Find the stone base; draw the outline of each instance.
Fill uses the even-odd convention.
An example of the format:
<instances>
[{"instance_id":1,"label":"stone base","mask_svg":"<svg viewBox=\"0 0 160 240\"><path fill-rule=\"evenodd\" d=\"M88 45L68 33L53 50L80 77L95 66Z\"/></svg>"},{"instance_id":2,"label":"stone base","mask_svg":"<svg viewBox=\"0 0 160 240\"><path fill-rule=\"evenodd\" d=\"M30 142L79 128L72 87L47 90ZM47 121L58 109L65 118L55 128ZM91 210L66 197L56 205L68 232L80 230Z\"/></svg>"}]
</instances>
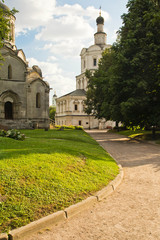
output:
<instances>
[{"instance_id":1,"label":"stone base","mask_svg":"<svg viewBox=\"0 0 160 240\"><path fill-rule=\"evenodd\" d=\"M44 129L49 128L49 121L44 119L45 120L39 119L30 120L22 119L10 120L4 119L0 119L0 129L8 130L9 129L36 129L40 128Z\"/></svg>"}]
</instances>

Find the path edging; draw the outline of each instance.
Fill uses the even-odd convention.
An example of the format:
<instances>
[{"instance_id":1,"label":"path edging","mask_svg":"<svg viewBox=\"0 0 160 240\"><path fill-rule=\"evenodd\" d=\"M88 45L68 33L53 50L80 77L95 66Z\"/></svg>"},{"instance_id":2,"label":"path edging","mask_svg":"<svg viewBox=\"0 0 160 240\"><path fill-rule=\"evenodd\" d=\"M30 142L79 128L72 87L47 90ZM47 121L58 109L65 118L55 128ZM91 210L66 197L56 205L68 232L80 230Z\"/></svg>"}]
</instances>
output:
<instances>
[{"instance_id":1,"label":"path edging","mask_svg":"<svg viewBox=\"0 0 160 240\"><path fill-rule=\"evenodd\" d=\"M115 189L119 186L122 181L124 174L122 166L118 163L119 169L119 173L114 180L109 183L106 187L101 190L97 192L92 196L76 204L72 205L64 210L54 213L35 221L30 223L27 225L14 230L10 231L8 235L4 233L5 234L0 234L0 240L18 240L23 239L24 235L25 237L29 236L35 232L37 232L41 230L46 229L52 225L52 226L58 223L61 223L67 220L67 219L79 214L81 212L86 209L90 206L95 204L96 202L101 201L106 198L115 191Z\"/></svg>"}]
</instances>

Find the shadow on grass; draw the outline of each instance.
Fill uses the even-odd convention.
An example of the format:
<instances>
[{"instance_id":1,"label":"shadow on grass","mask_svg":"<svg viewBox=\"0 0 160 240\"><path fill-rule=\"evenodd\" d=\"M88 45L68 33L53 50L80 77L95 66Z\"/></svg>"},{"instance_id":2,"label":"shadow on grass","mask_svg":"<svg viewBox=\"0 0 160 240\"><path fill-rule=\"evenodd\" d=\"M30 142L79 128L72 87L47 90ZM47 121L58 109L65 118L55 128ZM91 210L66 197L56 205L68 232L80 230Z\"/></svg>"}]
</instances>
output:
<instances>
[{"instance_id":1,"label":"shadow on grass","mask_svg":"<svg viewBox=\"0 0 160 240\"><path fill-rule=\"evenodd\" d=\"M34 137L30 136L35 134L30 133L32 134L28 137L27 137L25 141L18 141L8 138L1 138L0 141L0 149L1 147L0 156L0 160L9 159L15 159L22 156L26 155L35 154L44 154L65 153L69 155L69 156L78 157L84 156L84 158L93 160L102 161L113 161L113 159L103 150L101 148L97 142L96 142L92 139L91 139L86 133L83 139L79 137L75 140L72 136L70 137L66 135L66 138L61 138L65 135L57 135L53 137L52 135L48 136L47 135L46 133L44 137L43 134L40 136L32 136ZM107 160L106 157L106 153L107 155Z\"/></svg>"}]
</instances>

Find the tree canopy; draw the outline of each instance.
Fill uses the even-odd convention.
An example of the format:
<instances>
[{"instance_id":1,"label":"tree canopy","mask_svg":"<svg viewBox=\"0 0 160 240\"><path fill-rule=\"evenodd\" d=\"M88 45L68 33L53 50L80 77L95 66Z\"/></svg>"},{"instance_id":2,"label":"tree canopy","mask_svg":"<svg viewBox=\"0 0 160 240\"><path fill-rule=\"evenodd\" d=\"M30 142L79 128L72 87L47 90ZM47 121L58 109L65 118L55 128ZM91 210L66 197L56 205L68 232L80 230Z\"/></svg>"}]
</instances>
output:
<instances>
[{"instance_id":1,"label":"tree canopy","mask_svg":"<svg viewBox=\"0 0 160 240\"><path fill-rule=\"evenodd\" d=\"M8 8L8 11L6 7L6 9L2 9L0 6L0 49L3 45L3 43L4 39L8 39L8 34L10 30L10 22L9 20L11 15L13 15L18 11L14 9L10 10ZM0 54L0 59L2 59L1 55ZM2 2L4 2L3 0Z\"/></svg>"},{"instance_id":2,"label":"tree canopy","mask_svg":"<svg viewBox=\"0 0 160 240\"><path fill-rule=\"evenodd\" d=\"M49 118L53 120L54 122L55 120L56 107L52 106L50 106L49 109Z\"/></svg>"},{"instance_id":3,"label":"tree canopy","mask_svg":"<svg viewBox=\"0 0 160 240\"><path fill-rule=\"evenodd\" d=\"M122 15L123 24L118 33L118 38L111 48L111 52L105 51L99 64L98 70L93 74L87 71L86 75L89 79L86 104L87 105L86 112L95 114L99 118L103 118L122 122L126 125L138 125L143 126L160 125L160 43L160 1L156 0L129 0L127 5L128 13Z\"/></svg>"}]
</instances>

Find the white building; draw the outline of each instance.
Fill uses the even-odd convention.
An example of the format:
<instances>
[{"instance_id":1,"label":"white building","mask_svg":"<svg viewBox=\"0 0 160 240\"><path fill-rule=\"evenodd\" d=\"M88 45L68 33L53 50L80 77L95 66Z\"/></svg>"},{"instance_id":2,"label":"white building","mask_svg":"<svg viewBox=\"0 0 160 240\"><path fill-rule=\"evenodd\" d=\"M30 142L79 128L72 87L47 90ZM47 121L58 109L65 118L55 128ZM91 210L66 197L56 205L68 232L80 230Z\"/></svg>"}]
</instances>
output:
<instances>
[{"instance_id":1,"label":"white building","mask_svg":"<svg viewBox=\"0 0 160 240\"><path fill-rule=\"evenodd\" d=\"M96 19L97 25L97 31L94 35L94 44L88 48L83 48L80 54L81 58L81 74L76 77L76 90L58 98L57 97L56 104L56 119L55 121L56 125L80 125L86 128L104 128L104 121L100 121L94 118L94 116L88 115L84 112L84 101L86 98L86 93L88 82L88 80L85 75L86 69L95 71L98 67L98 62L102 56L102 52L107 48L111 48L111 45L106 44L107 40L107 34L103 30L104 22L104 18L102 17L100 11L100 16ZM112 122L110 122L109 125L112 126Z\"/></svg>"}]
</instances>

